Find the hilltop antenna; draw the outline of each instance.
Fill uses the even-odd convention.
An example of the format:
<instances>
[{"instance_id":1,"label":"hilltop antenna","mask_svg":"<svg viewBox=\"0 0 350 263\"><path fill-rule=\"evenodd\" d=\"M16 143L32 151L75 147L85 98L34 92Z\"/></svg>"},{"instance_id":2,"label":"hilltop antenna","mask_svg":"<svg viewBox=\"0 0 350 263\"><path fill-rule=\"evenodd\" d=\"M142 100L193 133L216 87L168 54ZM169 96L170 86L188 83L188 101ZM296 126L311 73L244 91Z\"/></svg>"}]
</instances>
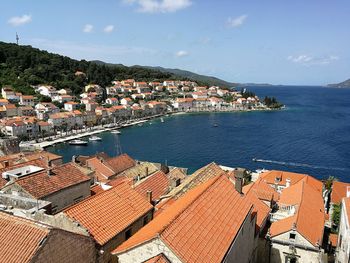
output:
<instances>
[{"instance_id":1,"label":"hilltop antenna","mask_svg":"<svg viewBox=\"0 0 350 263\"><path fill-rule=\"evenodd\" d=\"M19 37L16 31L16 40L17 46L19 43Z\"/></svg>"}]
</instances>

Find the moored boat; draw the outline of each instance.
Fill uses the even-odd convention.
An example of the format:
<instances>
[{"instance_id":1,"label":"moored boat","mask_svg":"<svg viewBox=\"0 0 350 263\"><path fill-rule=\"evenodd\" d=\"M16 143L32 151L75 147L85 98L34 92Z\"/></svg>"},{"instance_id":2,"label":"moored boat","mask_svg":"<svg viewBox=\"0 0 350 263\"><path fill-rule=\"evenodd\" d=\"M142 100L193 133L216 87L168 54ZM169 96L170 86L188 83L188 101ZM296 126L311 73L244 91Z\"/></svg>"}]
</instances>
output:
<instances>
[{"instance_id":1,"label":"moored boat","mask_svg":"<svg viewBox=\"0 0 350 263\"><path fill-rule=\"evenodd\" d=\"M102 139L100 137L96 136L91 136L89 139L89 141L101 141Z\"/></svg>"},{"instance_id":2,"label":"moored boat","mask_svg":"<svg viewBox=\"0 0 350 263\"><path fill-rule=\"evenodd\" d=\"M86 141L81 140L77 139L73 139L75 140L69 141L70 146L71 145L76 145L80 146L78 145L84 146L88 144L88 142Z\"/></svg>"},{"instance_id":3,"label":"moored boat","mask_svg":"<svg viewBox=\"0 0 350 263\"><path fill-rule=\"evenodd\" d=\"M112 130L111 133L114 134L121 134L121 132L117 130Z\"/></svg>"}]
</instances>

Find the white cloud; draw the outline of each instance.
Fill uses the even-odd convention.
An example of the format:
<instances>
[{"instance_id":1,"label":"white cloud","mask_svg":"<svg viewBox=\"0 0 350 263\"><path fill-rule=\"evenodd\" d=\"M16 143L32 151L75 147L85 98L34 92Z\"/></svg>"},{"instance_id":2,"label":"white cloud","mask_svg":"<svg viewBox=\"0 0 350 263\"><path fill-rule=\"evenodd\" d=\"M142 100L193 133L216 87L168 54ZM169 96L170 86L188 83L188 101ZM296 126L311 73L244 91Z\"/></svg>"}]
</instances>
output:
<instances>
[{"instance_id":1,"label":"white cloud","mask_svg":"<svg viewBox=\"0 0 350 263\"><path fill-rule=\"evenodd\" d=\"M93 25L89 24L86 24L83 29L83 32L86 33L91 33L93 30Z\"/></svg>"},{"instance_id":2,"label":"white cloud","mask_svg":"<svg viewBox=\"0 0 350 263\"><path fill-rule=\"evenodd\" d=\"M10 24L13 26L18 26L26 24L31 22L32 20L32 19L31 15L25 15L21 16L16 16L9 19L8 22Z\"/></svg>"},{"instance_id":3,"label":"white cloud","mask_svg":"<svg viewBox=\"0 0 350 263\"><path fill-rule=\"evenodd\" d=\"M192 5L192 4L191 0L124 0L123 2L127 4L134 5L135 3L138 7L137 10L138 12L147 13L167 13L179 11L179 10L184 9Z\"/></svg>"},{"instance_id":4,"label":"white cloud","mask_svg":"<svg viewBox=\"0 0 350 263\"><path fill-rule=\"evenodd\" d=\"M339 57L334 55L322 56L316 57L304 54L300 55L294 56L291 55L287 57L287 61L288 60L292 62L308 66L313 65L326 65L330 63L339 59Z\"/></svg>"},{"instance_id":5,"label":"white cloud","mask_svg":"<svg viewBox=\"0 0 350 263\"><path fill-rule=\"evenodd\" d=\"M245 21L246 20L248 16L246 15L241 15L241 16L234 18L229 17L227 20L227 23L228 27L233 28L241 26Z\"/></svg>"},{"instance_id":6,"label":"white cloud","mask_svg":"<svg viewBox=\"0 0 350 263\"><path fill-rule=\"evenodd\" d=\"M102 30L106 33L111 33L114 29L114 25L108 25Z\"/></svg>"},{"instance_id":7,"label":"white cloud","mask_svg":"<svg viewBox=\"0 0 350 263\"><path fill-rule=\"evenodd\" d=\"M177 52L176 52L175 56L178 57L184 57L189 55L189 53L187 51L181 50Z\"/></svg>"}]
</instances>

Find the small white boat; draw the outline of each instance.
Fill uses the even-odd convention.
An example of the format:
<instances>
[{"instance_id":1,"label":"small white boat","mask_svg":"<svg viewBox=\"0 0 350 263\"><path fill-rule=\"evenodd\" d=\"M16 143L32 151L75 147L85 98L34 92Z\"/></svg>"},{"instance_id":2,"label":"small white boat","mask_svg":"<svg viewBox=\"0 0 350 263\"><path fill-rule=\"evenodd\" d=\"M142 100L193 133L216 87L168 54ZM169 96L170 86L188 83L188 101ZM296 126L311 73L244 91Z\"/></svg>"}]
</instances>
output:
<instances>
[{"instance_id":1,"label":"small white boat","mask_svg":"<svg viewBox=\"0 0 350 263\"><path fill-rule=\"evenodd\" d=\"M164 120L163 117L162 119L161 117L160 120L163 124Z\"/></svg>"},{"instance_id":2,"label":"small white boat","mask_svg":"<svg viewBox=\"0 0 350 263\"><path fill-rule=\"evenodd\" d=\"M141 123L139 123L138 126L143 126L143 124Z\"/></svg>"},{"instance_id":3,"label":"small white boat","mask_svg":"<svg viewBox=\"0 0 350 263\"><path fill-rule=\"evenodd\" d=\"M121 134L121 132L117 130L112 130L111 133L114 134Z\"/></svg>"},{"instance_id":4,"label":"small white boat","mask_svg":"<svg viewBox=\"0 0 350 263\"><path fill-rule=\"evenodd\" d=\"M86 141L81 140L77 139L75 139L68 142L70 143L68 144L73 145L79 145L84 146L88 144L88 142Z\"/></svg>"},{"instance_id":5,"label":"small white boat","mask_svg":"<svg viewBox=\"0 0 350 263\"><path fill-rule=\"evenodd\" d=\"M100 137L96 136L91 136L89 139L89 141L101 141L102 139Z\"/></svg>"}]
</instances>

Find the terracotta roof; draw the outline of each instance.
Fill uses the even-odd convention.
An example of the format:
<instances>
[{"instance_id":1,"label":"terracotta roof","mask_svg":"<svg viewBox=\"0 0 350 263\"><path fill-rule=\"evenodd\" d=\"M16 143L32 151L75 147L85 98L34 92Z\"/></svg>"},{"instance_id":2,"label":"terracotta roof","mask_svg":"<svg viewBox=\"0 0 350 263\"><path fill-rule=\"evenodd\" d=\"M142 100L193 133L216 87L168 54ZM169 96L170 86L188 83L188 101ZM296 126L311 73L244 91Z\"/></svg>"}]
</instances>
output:
<instances>
[{"instance_id":1,"label":"terracotta roof","mask_svg":"<svg viewBox=\"0 0 350 263\"><path fill-rule=\"evenodd\" d=\"M336 234L330 233L329 238L329 240L332 246L335 247L337 246L338 235Z\"/></svg>"},{"instance_id":2,"label":"terracotta roof","mask_svg":"<svg viewBox=\"0 0 350 263\"><path fill-rule=\"evenodd\" d=\"M180 186L177 187L170 192L169 195L173 195L180 196L187 192L187 191L204 182L214 177L223 173L225 172L218 166L218 165L213 162L199 169L189 176L184 179Z\"/></svg>"},{"instance_id":3,"label":"terracotta roof","mask_svg":"<svg viewBox=\"0 0 350 263\"><path fill-rule=\"evenodd\" d=\"M30 165L37 166L43 168L47 168L47 161L42 158L38 158L38 159L31 160L18 163L10 165L9 167L5 167L1 169L0 168L0 173L1 173L19 168Z\"/></svg>"},{"instance_id":4,"label":"terracotta roof","mask_svg":"<svg viewBox=\"0 0 350 263\"><path fill-rule=\"evenodd\" d=\"M343 199L345 210L344 210L346 213L348 221L347 223L350 225L350 198L343 198Z\"/></svg>"},{"instance_id":5,"label":"terracotta roof","mask_svg":"<svg viewBox=\"0 0 350 263\"><path fill-rule=\"evenodd\" d=\"M0 178L0 189L8 183L7 180L6 180L1 177Z\"/></svg>"},{"instance_id":6,"label":"terracotta roof","mask_svg":"<svg viewBox=\"0 0 350 263\"><path fill-rule=\"evenodd\" d=\"M14 183L20 186L27 192L35 198L40 199L50 195L56 192L64 189L90 180L91 179L78 169L73 163L68 163L63 165L52 168L53 175L49 176L46 171L40 172L30 175L28 175L16 180Z\"/></svg>"},{"instance_id":7,"label":"terracotta roof","mask_svg":"<svg viewBox=\"0 0 350 263\"><path fill-rule=\"evenodd\" d=\"M94 157L87 160L86 161L87 166L94 170L96 174L95 174L98 180L100 181L104 181L109 180L107 179L115 174L115 173L112 168L107 165L106 164L104 161L96 157Z\"/></svg>"},{"instance_id":8,"label":"terracotta roof","mask_svg":"<svg viewBox=\"0 0 350 263\"><path fill-rule=\"evenodd\" d=\"M167 258L162 252L161 254L160 254L149 259L143 262L144 263L170 263L170 262Z\"/></svg>"},{"instance_id":9,"label":"terracotta roof","mask_svg":"<svg viewBox=\"0 0 350 263\"><path fill-rule=\"evenodd\" d=\"M305 182L312 186L319 191L322 191L322 182L306 174L302 174L290 172L276 170L272 170L264 173L260 175L260 179L261 177L266 183L271 184L276 184L276 178L278 178L280 182L277 182L278 185L282 185L285 186L287 181L285 180L290 179L291 186L297 183L301 180L305 180Z\"/></svg>"},{"instance_id":10,"label":"terracotta roof","mask_svg":"<svg viewBox=\"0 0 350 263\"><path fill-rule=\"evenodd\" d=\"M188 192L150 222L129 239L112 252L114 254L120 254L135 247L155 238L159 238L179 257L182 262L221 262L236 236L242 224L251 211L252 206L248 199L238 193L234 188L229 180L224 174L211 179Z\"/></svg>"},{"instance_id":11,"label":"terracotta roof","mask_svg":"<svg viewBox=\"0 0 350 263\"><path fill-rule=\"evenodd\" d=\"M265 204L262 200L266 200L266 199L263 199L259 198L260 194L259 190L258 192L259 186L262 184L257 181L257 182L251 184L244 187L243 188L243 192L250 200L254 206L253 211L257 216L256 225L256 230L259 231L265 222L268 217L271 210L270 207ZM268 200L266 201L271 201L273 199L267 199ZM266 186L270 188L272 187L268 186Z\"/></svg>"},{"instance_id":12,"label":"terracotta roof","mask_svg":"<svg viewBox=\"0 0 350 263\"><path fill-rule=\"evenodd\" d=\"M277 202L279 198L280 194L263 180L262 178L257 178L259 179L255 182L250 184L243 187L243 192L246 193L248 192L251 187L252 189L252 190L260 200L270 201L274 201Z\"/></svg>"},{"instance_id":13,"label":"terracotta roof","mask_svg":"<svg viewBox=\"0 0 350 263\"><path fill-rule=\"evenodd\" d=\"M294 224L297 231L313 245L317 246L322 244L325 218L324 207L322 194L312 186L303 181L300 182L283 190L279 202L286 200L296 204L296 213L292 216L272 223L270 230L272 236L277 236L292 229ZM292 197L296 195L300 196L298 198Z\"/></svg>"},{"instance_id":14,"label":"terracotta roof","mask_svg":"<svg viewBox=\"0 0 350 263\"><path fill-rule=\"evenodd\" d=\"M91 194L92 195L98 194L104 192L103 187L102 189L101 185L95 185L90 188Z\"/></svg>"},{"instance_id":15,"label":"terracotta roof","mask_svg":"<svg viewBox=\"0 0 350 263\"><path fill-rule=\"evenodd\" d=\"M128 227L135 221L153 209L152 205L149 203L127 184L122 183L104 192L90 197L64 211L68 216L77 221L86 228L99 245L103 245Z\"/></svg>"},{"instance_id":16,"label":"terracotta roof","mask_svg":"<svg viewBox=\"0 0 350 263\"><path fill-rule=\"evenodd\" d=\"M39 223L0 212L0 236L1 244L0 248L1 262L13 263L22 262L31 262L33 257L41 246L42 242L46 238L50 231L49 228Z\"/></svg>"},{"instance_id":17,"label":"terracotta roof","mask_svg":"<svg viewBox=\"0 0 350 263\"><path fill-rule=\"evenodd\" d=\"M143 180L138 183L134 188L137 192L145 198L147 197L147 191L152 191L152 201L155 201L160 199L160 197L168 193L169 189L169 181L167 177L162 171L159 171L147 177Z\"/></svg>"},{"instance_id":18,"label":"terracotta roof","mask_svg":"<svg viewBox=\"0 0 350 263\"><path fill-rule=\"evenodd\" d=\"M106 162L113 170L115 174L118 174L136 165L136 161L126 154L123 154L116 157L113 157L106 160Z\"/></svg>"},{"instance_id":19,"label":"terracotta roof","mask_svg":"<svg viewBox=\"0 0 350 263\"><path fill-rule=\"evenodd\" d=\"M348 186L350 191L350 183L349 183L334 181L332 186L331 199L331 203L337 204L341 203L342 198L347 197L347 190Z\"/></svg>"}]
</instances>

